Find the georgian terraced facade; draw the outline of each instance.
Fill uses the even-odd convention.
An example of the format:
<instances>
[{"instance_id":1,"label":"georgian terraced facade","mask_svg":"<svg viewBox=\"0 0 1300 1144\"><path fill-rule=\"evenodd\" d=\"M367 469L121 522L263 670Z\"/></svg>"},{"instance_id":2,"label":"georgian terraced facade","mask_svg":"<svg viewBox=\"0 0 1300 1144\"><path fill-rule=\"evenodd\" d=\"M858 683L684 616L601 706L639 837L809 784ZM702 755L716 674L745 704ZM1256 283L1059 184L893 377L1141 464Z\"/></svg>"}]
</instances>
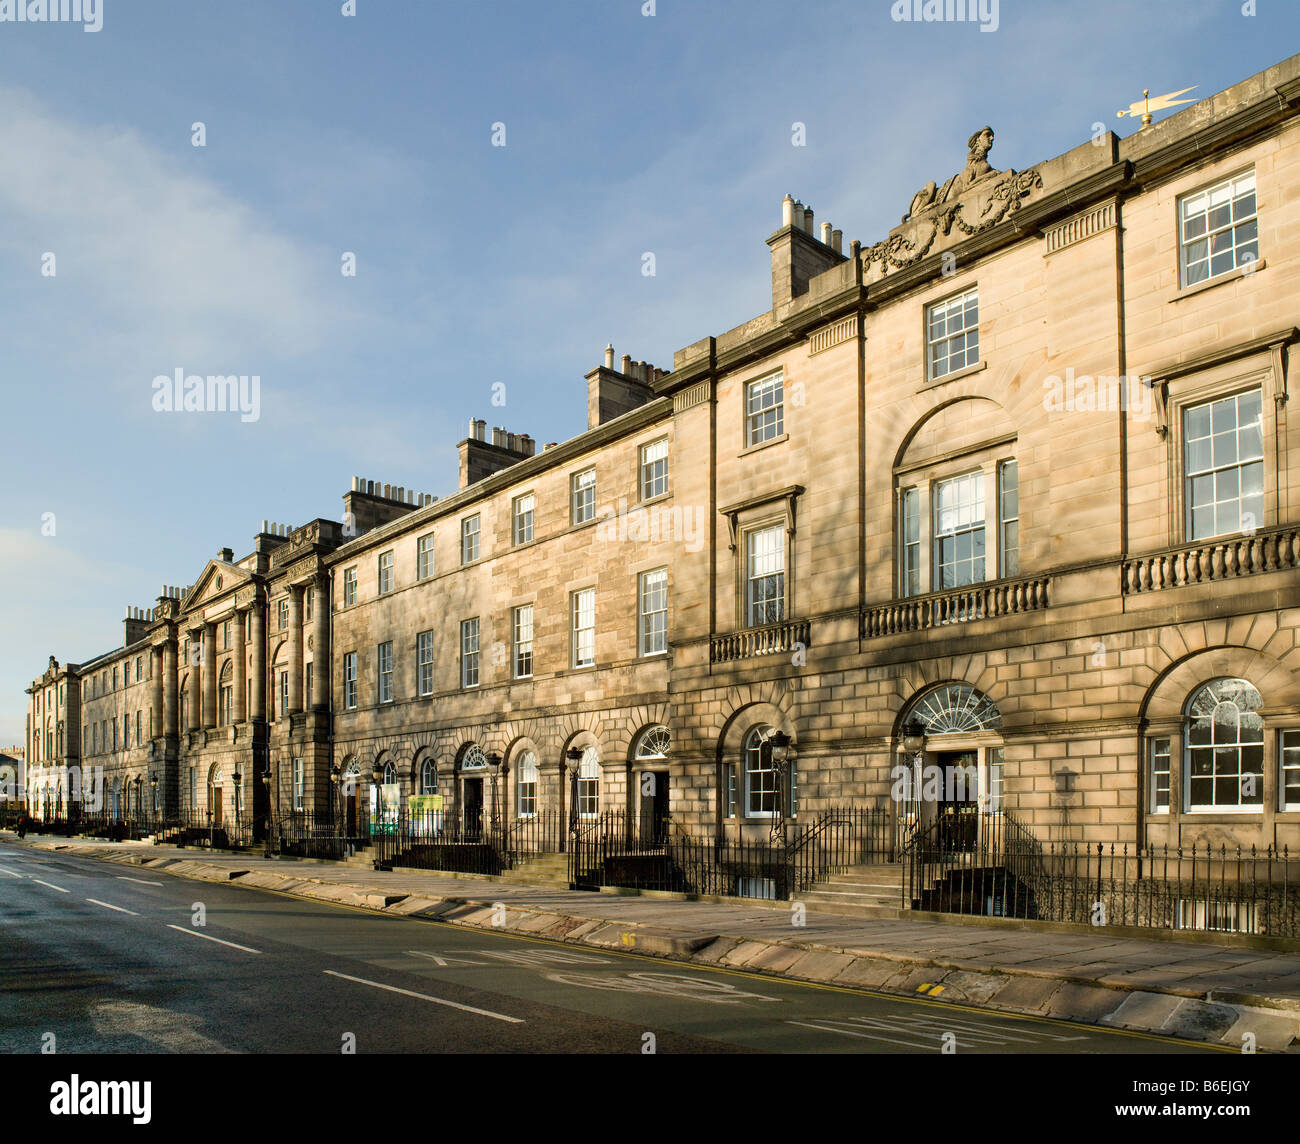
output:
<instances>
[{"instance_id":1,"label":"georgian terraced facade","mask_svg":"<svg viewBox=\"0 0 1300 1144\"><path fill-rule=\"evenodd\" d=\"M336 810L331 772L357 774L361 799L376 775L410 795L438 792L457 819L484 813L484 757L501 756L500 813L509 818L571 808L566 755L580 755L577 811L653 809L690 833L761 838L778 809L799 820L831 805L889 806L904 725L922 723L925 761L978 775L967 802L999 800L1043 840L1300 847L1300 433L1289 433L1289 385L1300 335L1300 56L1123 139L1108 134L1019 172L991 166L992 130L975 132L962 171L915 194L905 221L875 246L852 244L791 198L771 238L772 310L677 352L670 372L612 356L588 375L588 430L536 453L530 440L475 424L461 447L460 489L441 500L354 480L341 520L262 530L243 560L223 549L186 592L167 592L128 629L124 648L86 664L52 665L31 687L28 744L33 802L68 797L67 767L102 766L110 801L157 797L159 806L258 818L267 812ZM793 761L779 793L769 736L781 730L793 741Z\"/></svg>"}]
</instances>

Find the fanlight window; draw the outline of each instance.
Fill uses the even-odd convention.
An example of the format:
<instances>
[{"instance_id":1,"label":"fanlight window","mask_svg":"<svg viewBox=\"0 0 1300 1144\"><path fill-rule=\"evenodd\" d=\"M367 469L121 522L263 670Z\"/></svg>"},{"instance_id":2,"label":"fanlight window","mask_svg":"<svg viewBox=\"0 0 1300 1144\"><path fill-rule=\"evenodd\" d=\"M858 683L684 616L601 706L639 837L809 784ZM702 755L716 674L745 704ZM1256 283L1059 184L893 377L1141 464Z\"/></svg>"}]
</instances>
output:
<instances>
[{"instance_id":1,"label":"fanlight window","mask_svg":"<svg viewBox=\"0 0 1300 1144\"><path fill-rule=\"evenodd\" d=\"M1258 712L1263 703L1259 692L1244 679L1220 679L1202 686L1191 696L1187 711L1187 805L1190 810L1230 809L1235 810L1261 806L1263 801L1263 761L1264 723Z\"/></svg>"},{"instance_id":2,"label":"fanlight window","mask_svg":"<svg viewBox=\"0 0 1300 1144\"><path fill-rule=\"evenodd\" d=\"M462 757L461 770L479 770L486 769L487 764L485 754L479 744L471 744L465 751Z\"/></svg>"},{"instance_id":3,"label":"fanlight window","mask_svg":"<svg viewBox=\"0 0 1300 1144\"><path fill-rule=\"evenodd\" d=\"M657 725L647 729L638 739L635 754L636 761L662 761L667 759L670 751L670 733L667 727L662 725Z\"/></svg>"},{"instance_id":4,"label":"fanlight window","mask_svg":"<svg viewBox=\"0 0 1300 1144\"><path fill-rule=\"evenodd\" d=\"M934 735L999 729L1002 722L1000 712L988 697L967 684L952 684L938 688L921 697L916 703L909 717L918 719L925 728L927 735Z\"/></svg>"}]
</instances>

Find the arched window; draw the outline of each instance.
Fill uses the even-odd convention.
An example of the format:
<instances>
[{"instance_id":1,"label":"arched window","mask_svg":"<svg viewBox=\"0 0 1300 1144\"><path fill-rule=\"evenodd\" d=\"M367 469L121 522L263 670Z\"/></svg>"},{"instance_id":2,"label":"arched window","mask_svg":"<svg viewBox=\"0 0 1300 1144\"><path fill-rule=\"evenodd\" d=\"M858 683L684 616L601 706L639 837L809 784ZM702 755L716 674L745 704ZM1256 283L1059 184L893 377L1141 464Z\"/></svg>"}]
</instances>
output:
<instances>
[{"instance_id":1,"label":"arched window","mask_svg":"<svg viewBox=\"0 0 1300 1144\"><path fill-rule=\"evenodd\" d=\"M914 718L924 726L926 735L983 731L999 729L1003 723L996 705L985 695L966 683L944 685L925 693L914 703L904 723Z\"/></svg>"},{"instance_id":2,"label":"arched window","mask_svg":"<svg viewBox=\"0 0 1300 1144\"><path fill-rule=\"evenodd\" d=\"M1244 679L1219 679L1203 685L1193 693L1187 704L1185 750L1186 809L1191 810L1245 810L1263 807L1264 723L1258 712L1263 703L1259 692Z\"/></svg>"},{"instance_id":3,"label":"arched window","mask_svg":"<svg viewBox=\"0 0 1300 1144\"><path fill-rule=\"evenodd\" d=\"M578 772L578 804L579 814L583 817L596 817L599 806L599 757L597 749L592 745L584 749Z\"/></svg>"},{"instance_id":4,"label":"arched window","mask_svg":"<svg viewBox=\"0 0 1300 1144\"><path fill-rule=\"evenodd\" d=\"M517 765L517 812L519 817L531 817L537 813L538 770L537 757L533 751L527 749L519 757Z\"/></svg>"},{"instance_id":5,"label":"arched window","mask_svg":"<svg viewBox=\"0 0 1300 1144\"><path fill-rule=\"evenodd\" d=\"M797 811L797 783L795 762L792 756L787 758L784 800L778 797L780 773L772 754L771 739L776 729L766 724L756 726L747 733L743 742L741 772L744 816L754 818L774 818L781 812L787 817L794 817ZM735 815L734 780L728 793L729 813Z\"/></svg>"},{"instance_id":6,"label":"arched window","mask_svg":"<svg viewBox=\"0 0 1300 1144\"><path fill-rule=\"evenodd\" d=\"M421 764L420 773L420 794L425 795L432 795L437 793L437 773L435 760L431 757L427 757Z\"/></svg>"},{"instance_id":7,"label":"arched window","mask_svg":"<svg viewBox=\"0 0 1300 1144\"><path fill-rule=\"evenodd\" d=\"M638 737L635 748L634 757L637 762L662 762L668 759L671 744L670 733L667 727L660 724L645 729Z\"/></svg>"},{"instance_id":8,"label":"arched window","mask_svg":"<svg viewBox=\"0 0 1300 1144\"><path fill-rule=\"evenodd\" d=\"M382 771L382 782L386 785L397 783L397 770L392 760L385 762Z\"/></svg>"}]
</instances>

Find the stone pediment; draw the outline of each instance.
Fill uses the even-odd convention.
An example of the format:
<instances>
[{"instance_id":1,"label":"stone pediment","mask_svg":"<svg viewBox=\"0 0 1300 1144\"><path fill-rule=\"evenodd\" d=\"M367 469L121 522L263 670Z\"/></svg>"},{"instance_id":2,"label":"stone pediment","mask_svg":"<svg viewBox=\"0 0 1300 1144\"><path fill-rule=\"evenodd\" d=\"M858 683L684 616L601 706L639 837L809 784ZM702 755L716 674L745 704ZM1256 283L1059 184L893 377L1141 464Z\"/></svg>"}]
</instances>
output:
<instances>
[{"instance_id":1,"label":"stone pediment","mask_svg":"<svg viewBox=\"0 0 1300 1144\"><path fill-rule=\"evenodd\" d=\"M247 571L233 564L214 559L209 561L184 602L181 612L186 615L199 611L214 601L229 596L238 588L250 582L251 576Z\"/></svg>"},{"instance_id":2,"label":"stone pediment","mask_svg":"<svg viewBox=\"0 0 1300 1144\"><path fill-rule=\"evenodd\" d=\"M967 166L942 184L929 183L913 196L908 212L886 240L862 251L864 281L876 280L895 270L902 269L963 240L996 226L1017 212L1025 200L1043 188L1042 177L1036 168L1023 172L995 170L986 158L993 145L994 133L987 125L969 138Z\"/></svg>"}]
</instances>

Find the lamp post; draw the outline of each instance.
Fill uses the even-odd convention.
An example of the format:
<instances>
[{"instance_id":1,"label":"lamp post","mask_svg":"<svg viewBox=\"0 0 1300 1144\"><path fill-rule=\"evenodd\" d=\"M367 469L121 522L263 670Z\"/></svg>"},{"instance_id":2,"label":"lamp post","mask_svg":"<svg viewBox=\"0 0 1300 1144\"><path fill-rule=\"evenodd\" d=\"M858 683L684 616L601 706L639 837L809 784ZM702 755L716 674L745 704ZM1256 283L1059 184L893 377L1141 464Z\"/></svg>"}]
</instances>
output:
<instances>
[{"instance_id":1,"label":"lamp post","mask_svg":"<svg viewBox=\"0 0 1300 1144\"><path fill-rule=\"evenodd\" d=\"M374 794L375 812L380 826L383 821L383 812L382 793L383 773L377 765L372 770L371 777ZM377 823L372 820L370 834L374 836Z\"/></svg>"},{"instance_id":2,"label":"lamp post","mask_svg":"<svg viewBox=\"0 0 1300 1144\"><path fill-rule=\"evenodd\" d=\"M236 770L231 777L234 784L234 803L236 838L242 837L242 786L243 774Z\"/></svg>"},{"instance_id":3,"label":"lamp post","mask_svg":"<svg viewBox=\"0 0 1300 1144\"><path fill-rule=\"evenodd\" d=\"M784 848L787 842L786 817L787 762L789 757L791 739L785 732L778 730L768 740L772 759L776 773L775 814L771 834L774 843L778 842Z\"/></svg>"},{"instance_id":4,"label":"lamp post","mask_svg":"<svg viewBox=\"0 0 1300 1144\"><path fill-rule=\"evenodd\" d=\"M576 836L578 828L578 778L583 752L577 748L569 748L565 753L566 767L570 777L570 833Z\"/></svg>"},{"instance_id":5,"label":"lamp post","mask_svg":"<svg viewBox=\"0 0 1300 1144\"><path fill-rule=\"evenodd\" d=\"M338 856L343 857L342 849L343 815L341 780L341 768L339 764L333 763L330 768L329 779L331 786L330 811L334 826L334 834L340 839L338 851Z\"/></svg>"},{"instance_id":6,"label":"lamp post","mask_svg":"<svg viewBox=\"0 0 1300 1144\"><path fill-rule=\"evenodd\" d=\"M272 837L274 826L274 808L270 798L271 772L268 758L267 769L261 773L260 780L266 792L267 804L267 827L265 839L264 856L269 859L273 856Z\"/></svg>"},{"instance_id":7,"label":"lamp post","mask_svg":"<svg viewBox=\"0 0 1300 1144\"><path fill-rule=\"evenodd\" d=\"M158 808L158 790L159 778L156 770L150 773L151 797L151 815L153 828L157 830Z\"/></svg>"},{"instance_id":8,"label":"lamp post","mask_svg":"<svg viewBox=\"0 0 1300 1144\"><path fill-rule=\"evenodd\" d=\"M926 738L924 725L913 716L902 728L901 744L904 753L910 757L910 780L908 786L908 802L909 814L914 818L914 829L919 831L920 823L920 806L922 775L922 757Z\"/></svg>"},{"instance_id":9,"label":"lamp post","mask_svg":"<svg viewBox=\"0 0 1300 1144\"><path fill-rule=\"evenodd\" d=\"M500 820L498 798L498 780L503 760L499 754L493 753L487 756L486 761L489 773L491 793L491 828L494 834L499 828Z\"/></svg>"}]
</instances>

